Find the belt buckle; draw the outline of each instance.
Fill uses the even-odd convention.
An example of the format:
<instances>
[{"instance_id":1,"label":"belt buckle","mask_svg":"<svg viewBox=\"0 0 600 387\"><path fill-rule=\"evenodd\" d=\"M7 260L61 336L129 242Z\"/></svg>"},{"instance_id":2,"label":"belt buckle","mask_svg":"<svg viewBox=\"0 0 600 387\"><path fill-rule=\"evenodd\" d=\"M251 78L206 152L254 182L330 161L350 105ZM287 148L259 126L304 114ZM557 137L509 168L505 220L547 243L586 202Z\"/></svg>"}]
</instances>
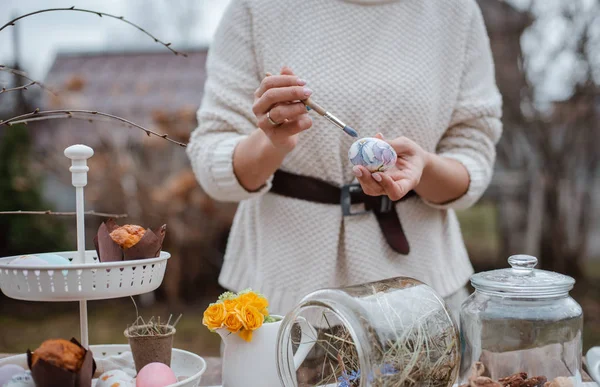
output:
<instances>
[{"instance_id":1,"label":"belt buckle","mask_svg":"<svg viewBox=\"0 0 600 387\"><path fill-rule=\"evenodd\" d=\"M342 207L342 212L344 216L350 216L361 215L370 212L370 210L366 210L357 212L352 212L352 194L358 192L362 192L362 187L358 184L348 184L341 187L341 198L340 202Z\"/></svg>"},{"instance_id":2,"label":"belt buckle","mask_svg":"<svg viewBox=\"0 0 600 387\"><path fill-rule=\"evenodd\" d=\"M376 208L375 212L382 213L387 213L391 211L394 203L393 202L387 195L383 195L382 197L381 195L380 205L378 211Z\"/></svg>"},{"instance_id":3,"label":"belt buckle","mask_svg":"<svg viewBox=\"0 0 600 387\"><path fill-rule=\"evenodd\" d=\"M361 215L372 211L376 213L387 213L391 211L393 206L393 203L386 194L373 199L377 204L375 205L365 202L365 210L356 212L352 212L352 193L362 192L362 187L358 184L348 184L341 187L341 200L342 212L344 216L350 216Z\"/></svg>"}]
</instances>

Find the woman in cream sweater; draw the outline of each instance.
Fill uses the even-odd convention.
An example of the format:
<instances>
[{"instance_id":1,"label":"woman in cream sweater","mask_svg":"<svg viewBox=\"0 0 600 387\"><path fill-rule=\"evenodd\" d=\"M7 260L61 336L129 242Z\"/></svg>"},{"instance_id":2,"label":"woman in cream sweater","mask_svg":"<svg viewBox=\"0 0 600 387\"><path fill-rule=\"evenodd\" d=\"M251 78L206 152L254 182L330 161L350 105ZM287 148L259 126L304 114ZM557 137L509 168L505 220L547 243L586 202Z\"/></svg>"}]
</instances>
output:
<instances>
[{"instance_id":1,"label":"woman in cream sweater","mask_svg":"<svg viewBox=\"0 0 600 387\"><path fill-rule=\"evenodd\" d=\"M475 0L424 1L398 0L328 0L299 2L295 0L232 0L218 29L208 56L205 94L198 115L199 126L192 134L187 153L203 190L217 200L239 202L219 282L232 291L253 287L269 297L271 313L285 314L306 294L319 288L344 286L399 276L415 277L433 287L456 313L467 293L464 286L473 272L454 210L471 207L482 195L491 180L495 156L495 146L501 134L501 98L496 87L489 41L481 14ZM381 133L400 156L395 171L371 174L363 167L353 167L348 158L348 148L356 140L307 109L300 101L310 96L361 133L361 138ZM352 192L352 206L336 204L338 192ZM359 213L368 200L370 211Z\"/></svg>"}]
</instances>

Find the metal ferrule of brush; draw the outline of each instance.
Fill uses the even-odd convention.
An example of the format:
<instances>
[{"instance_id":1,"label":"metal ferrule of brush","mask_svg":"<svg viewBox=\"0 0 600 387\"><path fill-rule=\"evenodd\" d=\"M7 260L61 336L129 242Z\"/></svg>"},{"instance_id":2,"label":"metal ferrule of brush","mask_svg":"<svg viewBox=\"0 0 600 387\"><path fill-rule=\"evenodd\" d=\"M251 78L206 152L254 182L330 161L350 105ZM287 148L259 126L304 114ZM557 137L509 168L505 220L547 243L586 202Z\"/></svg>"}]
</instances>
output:
<instances>
[{"instance_id":1,"label":"metal ferrule of brush","mask_svg":"<svg viewBox=\"0 0 600 387\"><path fill-rule=\"evenodd\" d=\"M336 117L331 114L332 113L326 112L324 116L327 119L336 125L343 129L343 128L347 126L340 120Z\"/></svg>"}]
</instances>

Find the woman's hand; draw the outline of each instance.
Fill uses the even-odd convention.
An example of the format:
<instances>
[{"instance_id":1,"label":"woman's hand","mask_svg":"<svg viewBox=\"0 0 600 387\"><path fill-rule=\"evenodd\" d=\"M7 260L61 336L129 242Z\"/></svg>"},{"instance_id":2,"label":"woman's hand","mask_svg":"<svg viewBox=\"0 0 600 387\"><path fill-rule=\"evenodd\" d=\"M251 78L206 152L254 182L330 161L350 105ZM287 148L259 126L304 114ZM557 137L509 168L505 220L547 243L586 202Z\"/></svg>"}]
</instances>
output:
<instances>
[{"instance_id":1,"label":"woman's hand","mask_svg":"<svg viewBox=\"0 0 600 387\"><path fill-rule=\"evenodd\" d=\"M398 156L395 167L385 172L370 173L364 166L354 166L353 171L362 187L363 191L368 195L374 196L387 195L391 200L396 201L400 199L410 191L416 188L421 181L424 171L427 167L431 159L430 154L414 142L405 137L400 137L387 142L394 148ZM383 136L379 133L376 137L383 140Z\"/></svg>"},{"instance_id":2,"label":"woman's hand","mask_svg":"<svg viewBox=\"0 0 600 387\"><path fill-rule=\"evenodd\" d=\"M291 151L297 144L298 133L308 129L312 126L312 121L304 104L300 101L306 99L312 94L311 90L305 87L306 83L294 74L291 69L284 67L279 75L267 75L261 83L260 87L256 90L253 111L258 120L258 125L269 139L274 147L286 153Z\"/></svg>"}]
</instances>

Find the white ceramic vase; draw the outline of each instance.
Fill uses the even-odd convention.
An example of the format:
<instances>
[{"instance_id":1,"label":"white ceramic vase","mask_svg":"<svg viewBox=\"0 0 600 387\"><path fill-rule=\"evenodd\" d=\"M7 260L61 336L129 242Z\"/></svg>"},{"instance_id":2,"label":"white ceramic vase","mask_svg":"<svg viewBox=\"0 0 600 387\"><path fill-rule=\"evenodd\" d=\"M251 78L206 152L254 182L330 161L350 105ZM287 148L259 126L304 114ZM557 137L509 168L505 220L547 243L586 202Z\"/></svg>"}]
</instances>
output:
<instances>
[{"instance_id":1,"label":"white ceramic vase","mask_svg":"<svg viewBox=\"0 0 600 387\"><path fill-rule=\"evenodd\" d=\"M278 321L264 324L258 329L254 331L251 342L247 342L236 334L230 332L225 328L216 330L224 342L222 378L224 387L253 387L280 386L281 384L277 369L277 336L282 320L282 316L274 316ZM296 369L300 366L315 344L306 337L316 337L314 329L307 324L300 324L302 329L301 343L293 357ZM313 330L312 334L306 333Z\"/></svg>"}]
</instances>

